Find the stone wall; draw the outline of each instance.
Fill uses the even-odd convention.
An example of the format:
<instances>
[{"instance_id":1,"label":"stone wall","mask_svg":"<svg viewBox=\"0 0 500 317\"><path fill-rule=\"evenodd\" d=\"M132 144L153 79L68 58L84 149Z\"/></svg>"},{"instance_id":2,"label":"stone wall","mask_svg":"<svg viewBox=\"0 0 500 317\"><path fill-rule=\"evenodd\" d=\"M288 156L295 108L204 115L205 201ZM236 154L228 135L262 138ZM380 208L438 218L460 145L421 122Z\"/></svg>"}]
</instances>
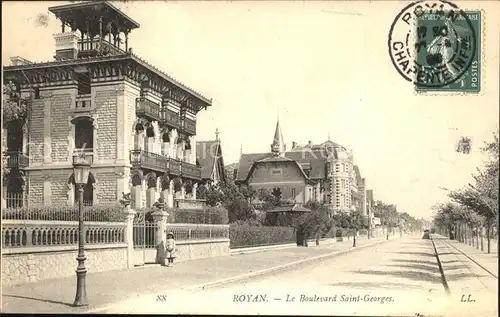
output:
<instances>
[{"instance_id":1,"label":"stone wall","mask_svg":"<svg viewBox=\"0 0 500 317\"><path fill-rule=\"evenodd\" d=\"M46 279L65 277L75 275L77 264L76 258L77 254L76 246L73 246L68 249L64 247L51 247L37 248L35 252L26 253L27 249L19 253L2 254L2 285L14 285L34 282ZM114 245L107 246L87 246L85 253L87 259L85 263L89 273L100 272L127 268L127 245ZM58 249L61 251L53 251Z\"/></svg>"},{"instance_id":2,"label":"stone wall","mask_svg":"<svg viewBox=\"0 0 500 317\"><path fill-rule=\"evenodd\" d=\"M220 256L225 256L230 254L230 244L229 239L219 239L221 240L191 241L180 241L176 244L178 251L176 255L176 262Z\"/></svg>"}]
</instances>

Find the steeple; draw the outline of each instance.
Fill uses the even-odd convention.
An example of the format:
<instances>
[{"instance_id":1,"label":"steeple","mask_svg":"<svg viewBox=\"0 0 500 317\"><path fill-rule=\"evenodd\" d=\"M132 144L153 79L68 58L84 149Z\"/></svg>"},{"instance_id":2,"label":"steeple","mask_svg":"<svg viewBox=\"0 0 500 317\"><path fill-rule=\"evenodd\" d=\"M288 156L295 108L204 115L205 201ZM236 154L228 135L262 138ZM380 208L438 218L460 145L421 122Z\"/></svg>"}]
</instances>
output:
<instances>
[{"instance_id":1,"label":"steeple","mask_svg":"<svg viewBox=\"0 0 500 317\"><path fill-rule=\"evenodd\" d=\"M271 145L271 152L276 156L283 156L285 151L285 145L283 139L283 137L279 123L279 118L277 121L274 137L273 142Z\"/></svg>"}]
</instances>

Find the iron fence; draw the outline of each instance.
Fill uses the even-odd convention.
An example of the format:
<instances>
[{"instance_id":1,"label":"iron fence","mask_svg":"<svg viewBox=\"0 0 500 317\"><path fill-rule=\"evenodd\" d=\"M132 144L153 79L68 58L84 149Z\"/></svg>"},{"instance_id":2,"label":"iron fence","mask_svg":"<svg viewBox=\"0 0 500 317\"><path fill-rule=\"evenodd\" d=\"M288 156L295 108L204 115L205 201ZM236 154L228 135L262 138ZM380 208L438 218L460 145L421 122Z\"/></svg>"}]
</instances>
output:
<instances>
[{"instance_id":1,"label":"iron fence","mask_svg":"<svg viewBox=\"0 0 500 317\"><path fill-rule=\"evenodd\" d=\"M71 206L63 203L48 205L32 205L26 206L20 199L16 205L14 201L10 201L2 211L2 219L9 220L35 220L58 221L75 221L79 220L79 209L78 205ZM87 201L83 203L83 211L84 221L101 222L122 222L126 220L126 216L123 212L123 207L117 204L109 204L93 205L92 202Z\"/></svg>"}]
</instances>

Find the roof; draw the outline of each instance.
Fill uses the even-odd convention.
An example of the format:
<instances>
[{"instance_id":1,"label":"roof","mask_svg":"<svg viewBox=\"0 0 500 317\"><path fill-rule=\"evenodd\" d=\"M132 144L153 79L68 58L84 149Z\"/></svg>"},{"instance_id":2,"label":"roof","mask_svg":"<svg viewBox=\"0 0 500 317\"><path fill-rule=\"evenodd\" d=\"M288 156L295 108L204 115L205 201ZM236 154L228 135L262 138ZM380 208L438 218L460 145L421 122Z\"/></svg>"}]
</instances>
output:
<instances>
[{"instance_id":1,"label":"roof","mask_svg":"<svg viewBox=\"0 0 500 317\"><path fill-rule=\"evenodd\" d=\"M285 152L284 157L277 157L270 153L262 153L242 154L240 158L238 171L237 172L236 180L241 181L246 180L251 169L254 163L259 162L274 161L278 160L283 161L293 161L297 162L299 167L302 171L310 167L309 175L308 177L312 179L322 179L326 177L326 155L324 151L288 151L290 152Z\"/></svg>"},{"instance_id":2,"label":"roof","mask_svg":"<svg viewBox=\"0 0 500 317\"><path fill-rule=\"evenodd\" d=\"M138 56L130 52L128 52L123 54L85 58L72 59L57 61L41 62L22 65L18 65L4 66L3 71L5 73L25 70L49 68L55 67L59 68L69 66L74 66L97 63L100 62L110 62L117 61L132 60L163 78L172 84L185 91L202 102L207 106L211 106L213 100L204 96L188 86L181 83L174 78L150 64Z\"/></svg>"},{"instance_id":3,"label":"roof","mask_svg":"<svg viewBox=\"0 0 500 317\"><path fill-rule=\"evenodd\" d=\"M361 184L362 184L363 180L360 173L359 167L356 165L354 165L353 168L356 176L356 180L358 185Z\"/></svg>"},{"instance_id":4,"label":"roof","mask_svg":"<svg viewBox=\"0 0 500 317\"><path fill-rule=\"evenodd\" d=\"M219 141L215 140L209 141L197 141L196 146L196 152L197 160L201 167L201 175L202 179L212 179L212 175L215 163L221 149Z\"/></svg>"},{"instance_id":5,"label":"roof","mask_svg":"<svg viewBox=\"0 0 500 317\"><path fill-rule=\"evenodd\" d=\"M122 27L124 27L130 30L132 29L139 28L140 25L108 1L87 1L85 2L49 7L49 11L53 13L59 19L65 22L75 21L77 28L84 30L86 26L85 23L85 18L94 16L96 23L100 18L96 16L95 11L103 12L103 25L107 25L108 21L116 21Z\"/></svg>"}]
</instances>

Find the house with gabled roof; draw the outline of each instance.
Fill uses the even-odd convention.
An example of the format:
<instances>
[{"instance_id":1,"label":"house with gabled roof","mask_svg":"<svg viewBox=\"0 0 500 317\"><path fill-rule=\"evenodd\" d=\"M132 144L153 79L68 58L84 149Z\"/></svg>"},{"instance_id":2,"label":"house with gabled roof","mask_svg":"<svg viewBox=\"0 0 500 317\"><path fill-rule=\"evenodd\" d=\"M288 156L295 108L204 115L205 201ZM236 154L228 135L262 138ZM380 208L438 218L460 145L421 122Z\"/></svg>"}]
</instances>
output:
<instances>
[{"instance_id":1,"label":"house with gabled roof","mask_svg":"<svg viewBox=\"0 0 500 317\"><path fill-rule=\"evenodd\" d=\"M298 203L317 202L325 203L333 210L349 210L354 204L354 195L357 191L357 184L354 169L352 152L340 145L329 140L314 146L310 140L307 145L301 146L293 142L291 149L287 151L283 138L280 125L278 120L270 152L266 153L255 153L241 154L238 168L236 172L235 183L241 185L248 185L255 189L266 188L280 195L282 199L291 200Z\"/></svg>"},{"instance_id":2,"label":"house with gabled roof","mask_svg":"<svg viewBox=\"0 0 500 317\"><path fill-rule=\"evenodd\" d=\"M197 157L197 165L201 167L201 174L202 184L209 186L218 184L218 183L226 181L226 174L224 166L224 162L222 152L221 141L218 135L218 131L216 131L216 139L207 141L198 141L196 145L197 147L196 151Z\"/></svg>"}]
</instances>

